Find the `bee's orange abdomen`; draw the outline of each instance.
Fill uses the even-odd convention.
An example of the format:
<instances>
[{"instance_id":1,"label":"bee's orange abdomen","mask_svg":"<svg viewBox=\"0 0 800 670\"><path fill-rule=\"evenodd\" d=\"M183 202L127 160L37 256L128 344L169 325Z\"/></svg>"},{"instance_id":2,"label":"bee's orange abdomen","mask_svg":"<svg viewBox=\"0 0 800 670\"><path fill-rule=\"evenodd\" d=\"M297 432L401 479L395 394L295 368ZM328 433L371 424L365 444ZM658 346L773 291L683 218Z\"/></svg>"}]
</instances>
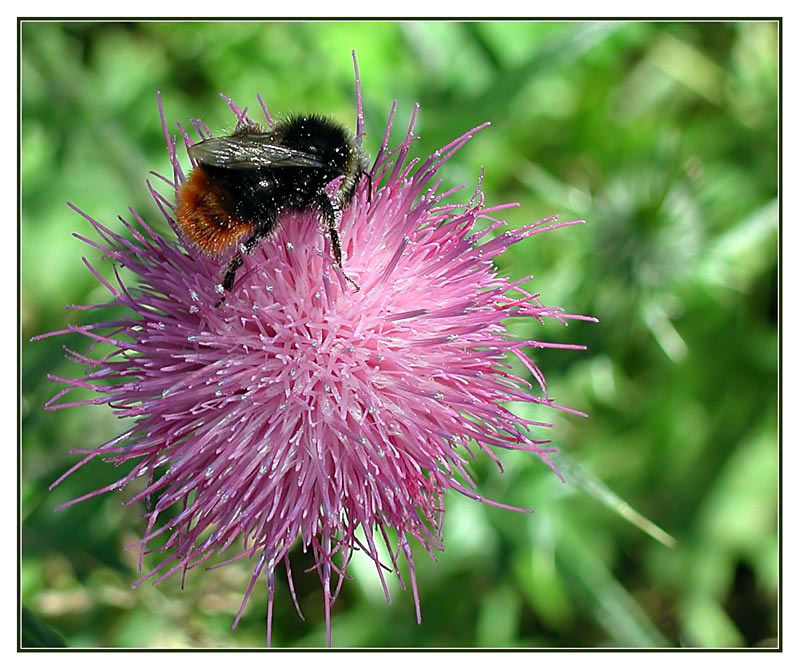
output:
<instances>
[{"instance_id":1,"label":"bee's orange abdomen","mask_svg":"<svg viewBox=\"0 0 800 670\"><path fill-rule=\"evenodd\" d=\"M218 185L214 184L202 167L198 166L194 168L178 195L177 212L177 220L185 238L205 254L211 256L218 256L243 239L254 227L252 223L239 220L233 217L225 206L226 195Z\"/></svg>"}]
</instances>

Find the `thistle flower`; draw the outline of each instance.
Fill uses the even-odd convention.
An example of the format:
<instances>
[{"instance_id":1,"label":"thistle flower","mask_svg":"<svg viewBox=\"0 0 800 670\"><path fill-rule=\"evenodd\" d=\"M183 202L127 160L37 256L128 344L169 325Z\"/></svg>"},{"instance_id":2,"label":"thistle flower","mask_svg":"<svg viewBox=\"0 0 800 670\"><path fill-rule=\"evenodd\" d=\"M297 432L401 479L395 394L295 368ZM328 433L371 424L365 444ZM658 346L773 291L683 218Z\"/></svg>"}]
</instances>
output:
<instances>
[{"instance_id":1,"label":"thistle flower","mask_svg":"<svg viewBox=\"0 0 800 670\"><path fill-rule=\"evenodd\" d=\"M113 282L83 260L125 313L119 320L70 327L41 337L77 332L111 347L111 353L96 357L67 349L67 358L86 366L86 375L76 379L50 378L67 386L45 405L50 410L79 405L108 404L118 416L134 418L133 427L94 449L76 451L85 456L52 486L96 457L131 469L126 475L61 507L144 480L144 487L126 502L151 500L138 561L159 540L162 559L133 585L154 578L154 584L202 564L239 542L242 550L221 564L248 559L254 567L234 627L262 573L268 585L267 640L270 644L276 570L283 564L294 599L289 551L297 541L312 552L322 585L328 645L331 610L354 550L363 551L374 563L388 601L385 571L399 574L398 563L406 561L418 622L421 618L410 539L415 538L430 554L441 549L444 494L448 489L496 507L518 509L480 496L465 467L478 449L499 464L497 450L527 451L552 468L550 441L533 437L530 430L548 426L515 415L504 406L509 401L534 403L568 411L547 397L545 377L525 351L536 348L582 349L573 345L514 339L503 324L510 317L592 320L547 306L522 287L529 278L514 282L497 274L492 260L513 244L533 235L579 222L554 223L552 217L503 234L496 213L512 205L486 207L479 186L467 205L442 204L456 189L440 193L439 170L484 124L466 132L423 162L408 160L417 112L415 106L404 140L392 149L387 143L397 107L394 103L369 181L364 179L339 225L346 270L362 287L356 293L331 260L330 244L313 211L284 214L278 232L245 258L234 291L219 305L219 281L225 263L198 255L188 244L163 238L133 209L124 224L130 240L70 205L91 224L101 241L75 235L139 277L137 286L125 285L115 267ZM148 182L153 199L173 229L175 195L186 177L158 99L173 174L162 194ZM509 358L523 362L540 392L510 373ZM77 387L98 393L92 400L64 402L60 398ZM357 71L358 140L363 136L363 117ZM379 561L379 544L389 550L390 567ZM192 122L199 138L211 134L201 122ZM237 121L247 119L246 112L229 102ZM186 130L178 126L186 148L194 142ZM183 509L169 519L166 511L178 502Z\"/></svg>"}]
</instances>

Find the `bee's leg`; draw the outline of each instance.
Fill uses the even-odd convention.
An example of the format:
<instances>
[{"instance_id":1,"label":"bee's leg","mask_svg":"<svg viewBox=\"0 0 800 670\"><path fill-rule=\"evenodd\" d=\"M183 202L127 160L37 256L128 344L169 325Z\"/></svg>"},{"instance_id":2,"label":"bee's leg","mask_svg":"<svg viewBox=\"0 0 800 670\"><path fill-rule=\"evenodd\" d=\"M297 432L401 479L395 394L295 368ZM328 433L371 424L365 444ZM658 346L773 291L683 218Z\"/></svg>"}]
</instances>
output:
<instances>
[{"instance_id":1,"label":"bee's leg","mask_svg":"<svg viewBox=\"0 0 800 670\"><path fill-rule=\"evenodd\" d=\"M233 286L235 280L235 276L238 269L243 263L243 259L241 254L237 252L231 259L228 264L226 273L222 285L223 289L227 292L230 292Z\"/></svg>"},{"instance_id":2,"label":"bee's leg","mask_svg":"<svg viewBox=\"0 0 800 670\"><path fill-rule=\"evenodd\" d=\"M367 191L368 198L368 202L371 203L373 187L372 177L370 173L362 169L361 174L362 177L367 177L369 184L368 193Z\"/></svg>"},{"instance_id":3,"label":"bee's leg","mask_svg":"<svg viewBox=\"0 0 800 670\"><path fill-rule=\"evenodd\" d=\"M224 279L222 285L224 292L230 292L233 287L237 270L243 263L243 255L248 254L252 251L265 234L260 231L256 231L241 247L239 253L235 253L229 261ZM225 300L224 294L215 305L218 306Z\"/></svg>"},{"instance_id":4,"label":"bee's leg","mask_svg":"<svg viewBox=\"0 0 800 670\"><path fill-rule=\"evenodd\" d=\"M225 294L231 291L235 280L235 276L238 269L243 263L242 257L240 253L235 253L228 263L226 273L222 283L223 294L215 304L215 307L219 307L225 300Z\"/></svg>"},{"instance_id":5,"label":"bee's leg","mask_svg":"<svg viewBox=\"0 0 800 670\"><path fill-rule=\"evenodd\" d=\"M331 239L331 247L336 265L341 269L345 279L353 285L356 291L360 291L360 286L344 272L343 267L341 246L338 234L337 225L341 212L328 197L324 192L319 198L317 202L329 231Z\"/></svg>"}]
</instances>

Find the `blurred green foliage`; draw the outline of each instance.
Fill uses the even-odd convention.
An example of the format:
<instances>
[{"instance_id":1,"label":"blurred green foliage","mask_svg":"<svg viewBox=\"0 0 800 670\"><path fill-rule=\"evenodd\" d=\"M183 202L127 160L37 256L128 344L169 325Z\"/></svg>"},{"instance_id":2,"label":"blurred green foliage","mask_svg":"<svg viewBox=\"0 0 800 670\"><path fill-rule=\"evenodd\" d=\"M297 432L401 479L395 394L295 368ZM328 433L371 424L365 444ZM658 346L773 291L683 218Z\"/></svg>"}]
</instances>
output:
<instances>
[{"instance_id":1,"label":"blurred green foliage","mask_svg":"<svg viewBox=\"0 0 800 670\"><path fill-rule=\"evenodd\" d=\"M315 109L354 124L351 49L359 51L370 152L375 153L392 99L399 100L398 137L415 101L422 103L415 154L423 156L480 122L493 121L445 168L446 185L473 183L484 165L487 202L521 202L506 214L512 227L556 213L590 223L527 239L502 258L502 271L516 277L535 275L530 285L549 304L600 317L600 324L512 325L519 333L589 345L588 352L536 351L556 399L589 412L589 420L551 413L553 439L563 449L567 486L525 454L503 454L503 475L482 458L473 466L483 494L537 510L535 515L515 515L448 494L444 553L437 564L416 555L424 624L416 626L411 595L392 585L393 603L386 606L372 566L358 559L333 613L335 646L497 647L674 646L776 646L778 577L777 320L777 24L773 22L683 23L255 23L22 23L22 174L22 599L35 626L27 640L60 640L73 647L263 646L265 594L258 588L237 631L230 628L251 568L245 564L189 573L183 593L178 579L132 591L136 557L124 548L144 530L140 508L123 506L115 493L54 513L55 505L112 481L112 466L94 462L48 493L47 486L76 460L68 450L98 445L122 430L108 407L88 407L49 414L41 406L57 389L45 374L74 375L78 370L63 359L62 344L78 346L77 337L28 344L29 337L78 319L62 306L105 300L104 290L79 261L84 254L110 274L110 264L68 234L89 227L63 204L69 200L111 227L130 205L165 230L143 183L150 169L170 174L155 102L160 89L170 124L200 117L214 130L230 128L230 115L218 91L255 110L258 91L274 112ZM295 578L306 621L297 619L284 584L275 601L275 644L280 647L324 644L321 592L307 556L295 550ZM677 539L673 549L660 545L603 503L599 482Z\"/></svg>"}]
</instances>

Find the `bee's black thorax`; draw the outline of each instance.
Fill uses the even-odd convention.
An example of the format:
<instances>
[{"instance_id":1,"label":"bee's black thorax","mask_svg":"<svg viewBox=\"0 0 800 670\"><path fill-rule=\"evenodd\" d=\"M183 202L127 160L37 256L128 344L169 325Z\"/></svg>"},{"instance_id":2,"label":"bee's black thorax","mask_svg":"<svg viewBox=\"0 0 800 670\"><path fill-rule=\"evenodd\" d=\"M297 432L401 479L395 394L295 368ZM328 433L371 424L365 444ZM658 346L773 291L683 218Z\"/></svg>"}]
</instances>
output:
<instances>
[{"instance_id":1,"label":"bee's black thorax","mask_svg":"<svg viewBox=\"0 0 800 670\"><path fill-rule=\"evenodd\" d=\"M282 166L247 169L237 169L208 165L202 166L224 195L226 208L235 218L250 222L263 233L270 232L283 210L303 210L317 204L327 185L338 177L344 177L337 194L331 194L334 207L341 208L349 204L362 167L351 137L347 130L327 118L314 115L292 117L277 124L274 129L275 137L281 146L315 156L325 167L306 167ZM249 132L246 128L238 132Z\"/></svg>"}]
</instances>

